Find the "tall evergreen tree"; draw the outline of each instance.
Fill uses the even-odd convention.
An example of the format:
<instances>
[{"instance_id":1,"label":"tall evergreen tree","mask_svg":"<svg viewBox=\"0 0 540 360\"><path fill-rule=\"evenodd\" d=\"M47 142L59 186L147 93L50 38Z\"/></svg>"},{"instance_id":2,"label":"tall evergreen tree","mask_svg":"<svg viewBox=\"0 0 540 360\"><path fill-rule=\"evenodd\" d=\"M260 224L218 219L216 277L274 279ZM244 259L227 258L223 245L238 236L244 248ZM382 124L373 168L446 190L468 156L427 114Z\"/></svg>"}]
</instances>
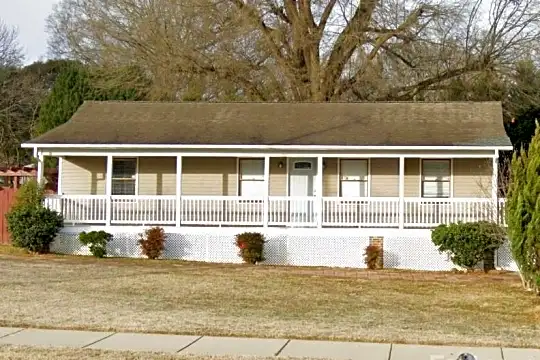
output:
<instances>
[{"instance_id":1,"label":"tall evergreen tree","mask_svg":"<svg viewBox=\"0 0 540 360\"><path fill-rule=\"evenodd\" d=\"M58 76L50 94L42 103L39 114L39 122L36 130L38 135L42 134L68 121L82 103L91 92L91 87L87 70L82 65L76 64L68 64L61 72Z\"/></svg>"},{"instance_id":2,"label":"tall evergreen tree","mask_svg":"<svg viewBox=\"0 0 540 360\"><path fill-rule=\"evenodd\" d=\"M514 154L511 169L511 180L507 200L507 209L508 229L512 253L519 269L523 284L526 288L540 295L540 200L540 154L540 127L537 126L535 134L528 148Z\"/></svg>"},{"instance_id":3,"label":"tall evergreen tree","mask_svg":"<svg viewBox=\"0 0 540 360\"><path fill-rule=\"evenodd\" d=\"M145 78L137 68L129 67L114 69L90 69L78 63L68 63L59 74L49 95L42 103L39 114L39 122L36 131L38 136L68 121L79 107L86 100L144 100L146 96L146 88L148 84Z\"/></svg>"}]
</instances>

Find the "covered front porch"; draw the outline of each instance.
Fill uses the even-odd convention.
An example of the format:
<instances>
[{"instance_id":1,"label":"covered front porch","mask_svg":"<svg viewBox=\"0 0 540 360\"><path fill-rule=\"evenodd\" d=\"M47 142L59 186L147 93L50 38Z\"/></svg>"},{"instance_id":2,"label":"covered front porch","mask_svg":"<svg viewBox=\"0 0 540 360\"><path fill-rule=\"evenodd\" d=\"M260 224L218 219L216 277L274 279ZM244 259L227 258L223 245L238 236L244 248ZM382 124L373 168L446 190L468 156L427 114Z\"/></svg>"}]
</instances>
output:
<instances>
[{"instance_id":1,"label":"covered front porch","mask_svg":"<svg viewBox=\"0 0 540 360\"><path fill-rule=\"evenodd\" d=\"M453 149L445 150L413 149L401 152L360 150L349 152L338 151L285 153L277 151L239 152L224 151L172 153L164 149L148 151L109 150L81 151L62 149L51 151L36 150L39 161L38 176L42 176L42 166L45 156L59 157L58 194L45 198L45 205L63 214L66 225L137 225L148 226L299 227L330 228L356 227L375 228L431 228L444 223L486 220L505 224L504 213L505 200L497 194L498 149Z\"/></svg>"}]
</instances>

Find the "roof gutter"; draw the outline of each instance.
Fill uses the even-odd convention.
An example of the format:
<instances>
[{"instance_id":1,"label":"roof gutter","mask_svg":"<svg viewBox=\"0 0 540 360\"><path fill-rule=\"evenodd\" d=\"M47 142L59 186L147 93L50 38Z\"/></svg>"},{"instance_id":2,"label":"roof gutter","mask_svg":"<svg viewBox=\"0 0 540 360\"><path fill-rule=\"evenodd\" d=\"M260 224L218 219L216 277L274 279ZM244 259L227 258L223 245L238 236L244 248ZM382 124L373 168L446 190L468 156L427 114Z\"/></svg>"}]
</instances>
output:
<instances>
[{"instance_id":1,"label":"roof gutter","mask_svg":"<svg viewBox=\"0 0 540 360\"><path fill-rule=\"evenodd\" d=\"M458 145L454 146L358 146L316 145L192 145L180 144L168 145L158 144L160 145L144 144L133 145L127 144L37 144L25 143L21 145L22 148L59 149L71 148L88 149L109 149L113 150L122 149L166 149L170 150L175 149L218 149L251 150L255 149L262 150L353 150L511 150L514 148L510 145L502 146L462 146Z\"/></svg>"},{"instance_id":2,"label":"roof gutter","mask_svg":"<svg viewBox=\"0 0 540 360\"><path fill-rule=\"evenodd\" d=\"M167 145L159 144L139 144L135 145L125 144L44 144L22 143L21 148L35 148L48 149L52 148L61 149L65 148L96 149L109 149L113 150L118 149L192 149L220 149L251 150L255 149L262 150L353 150L466 150L513 150L513 146L430 146L346 146L324 145L198 145L176 144Z\"/></svg>"}]
</instances>

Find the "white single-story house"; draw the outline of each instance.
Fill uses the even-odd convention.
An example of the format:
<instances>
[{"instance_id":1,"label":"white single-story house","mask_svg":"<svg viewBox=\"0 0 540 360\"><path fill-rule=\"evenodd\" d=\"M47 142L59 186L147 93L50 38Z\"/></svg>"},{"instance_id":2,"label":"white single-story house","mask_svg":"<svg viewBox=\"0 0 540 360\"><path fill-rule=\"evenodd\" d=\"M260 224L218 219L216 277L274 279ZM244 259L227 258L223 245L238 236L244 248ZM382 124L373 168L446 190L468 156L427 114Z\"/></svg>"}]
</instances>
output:
<instances>
[{"instance_id":1,"label":"white single-story house","mask_svg":"<svg viewBox=\"0 0 540 360\"><path fill-rule=\"evenodd\" d=\"M242 231L263 232L268 240L266 256L268 263L364 267L362 258L365 246L375 239L384 241L385 266L439 270L452 268L446 255L438 253L430 239L430 229L442 223L487 220L504 224L504 199L498 198L497 181L499 151L513 149L503 127L501 103L495 102L282 103L215 103L89 102L84 103L68 122L24 144L25 148L33 148L38 160L38 177L42 177L44 156L59 157L58 195L47 197L46 204L63 214L66 225L55 246L65 252L82 252L76 237L80 231L105 229L115 235L110 252L125 256L140 256L137 238L145 227L162 226L168 235L167 257L195 260L238 262L233 236Z\"/></svg>"}]
</instances>

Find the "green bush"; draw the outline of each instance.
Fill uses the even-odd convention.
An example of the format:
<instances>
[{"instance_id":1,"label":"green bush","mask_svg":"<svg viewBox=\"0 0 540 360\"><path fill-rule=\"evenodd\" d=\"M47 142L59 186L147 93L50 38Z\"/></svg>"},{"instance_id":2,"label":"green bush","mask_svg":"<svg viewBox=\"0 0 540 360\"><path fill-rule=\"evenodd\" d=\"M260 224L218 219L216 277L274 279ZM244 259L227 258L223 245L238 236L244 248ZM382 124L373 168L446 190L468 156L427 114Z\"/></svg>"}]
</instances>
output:
<instances>
[{"instance_id":1,"label":"green bush","mask_svg":"<svg viewBox=\"0 0 540 360\"><path fill-rule=\"evenodd\" d=\"M44 188L34 180L26 182L17 193L15 203L6 215L8 225L8 229L14 246L24 248L30 251L40 253L48 253L50 249L50 245L54 240L63 225L63 220L61 215L54 211L43 207L42 203L44 196Z\"/></svg>"},{"instance_id":2,"label":"green bush","mask_svg":"<svg viewBox=\"0 0 540 360\"><path fill-rule=\"evenodd\" d=\"M50 249L50 245L54 240L63 225L63 220L61 215L54 211L43 207L23 206L15 206L6 216L8 224L8 230L11 236L13 245L24 248L32 252L43 253L48 253Z\"/></svg>"},{"instance_id":3,"label":"green bush","mask_svg":"<svg viewBox=\"0 0 540 360\"><path fill-rule=\"evenodd\" d=\"M497 249L505 241L505 232L498 224L485 221L470 223L455 223L448 225L440 225L432 231L432 241L438 248L440 252L446 252L450 253L452 262L459 266L470 269L477 265L479 262L489 258L491 253Z\"/></svg>"},{"instance_id":4,"label":"green bush","mask_svg":"<svg viewBox=\"0 0 540 360\"><path fill-rule=\"evenodd\" d=\"M113 235L104 231L92 231L88 233L82 231L79 235L79 241L84 245L88 246L90 251L92 255L98 258L102 258L106 256L107 252L106 249L107 243L113 239Z\"/></svg>"},{"instance_id":5,"label":"green bush","mask_svg":"<svg viewBox=\"0 0 540 360\"><path fill-rule=\"evenodd\" d=\"M23 207L27 206L36 207L41 207L45 196L45 188L41 185L34 179L28 181L24 183L16 193L15 202L13 207Z\"/></svg>"},{"instance_id":6,"label":"green bush","mask_svg":"<svg viewBox=\"0 0 540 360\"><path fill-rule=\"evenodd\" d=\"M142 253L150 259L156 259L160 257L165 247L165 243L166 237L164 230L160 227L155 227L145 230L144 236L141 235L141 239L138 241L141 247Z\"/></svg>"},{"instance_id":7,"label":"green bush","mask_svg":"<svg viewBox=\"0 0 540 360\"><path fill-rule=\"evenodd\" d=\"M240 234L236 235L236 244L239 249L239 255L245 263L251 264L255 264L265 260L263 256L264 245L266 241L265 240L263 235L259 233L251 232L247 232Z\"/></svg>"},{"instance_id":8,"label":"green bush","mask_svg":"<svg viewBox=\"0 0 540 360\"><path fill-rule=\"evenodd\" d=\"M364 259L365 263L368 269L374 270L375 269L379 269L383 268L383 251L382 247L375 245L370 245L365 248Z\"/></svg>"}]
</instances>

